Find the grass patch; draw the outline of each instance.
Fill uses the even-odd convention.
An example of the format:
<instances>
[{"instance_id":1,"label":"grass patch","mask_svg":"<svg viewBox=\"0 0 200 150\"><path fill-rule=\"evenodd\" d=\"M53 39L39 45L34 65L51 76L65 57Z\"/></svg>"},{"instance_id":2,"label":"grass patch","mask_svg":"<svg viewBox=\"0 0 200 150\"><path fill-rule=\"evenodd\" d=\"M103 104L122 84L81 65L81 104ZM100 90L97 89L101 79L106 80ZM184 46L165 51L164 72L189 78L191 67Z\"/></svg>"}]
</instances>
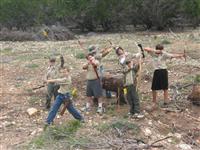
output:
<instances>
[{"instance_id":1,"label":"grass patch","mask_svg":"<svg viewBox=\"0 0 200 150\"><path fill-rule=\"evenodd\" d=\"M77 53L75 57L78 59L85 59L85 54L81 52L80 52L78 53Z\"/></svg>"},{"instance_id":2,"label":"grass patch","mask_svg":"<svg viewBox=\"0 0 200 150\"><path fill-rule=\"evenodd\" d=\"M15 56L16 54L16 60L23 61L31 61L35 60L40 59L48 58L49 55L46 53L40 52L42 53L33 53L29 52L31 53L27 53L17 54L16 52Z\"/></svg>"},{"instance_id":3,"label":"grass patch","mask_svg":"<svg viewBox=\"0 0 200 150\"><path fill-rule=\"evenodd\" d=\"M99 130L99 131L104 133L104 132L108 131L111 127L110 128L110 124L106 123L102 123L104 124L99 124L101 125L97 126L97 130Z\"/></svg>"},{"instance_id":4,"label":"grass patch","mask_svg":"<svg viewBox=\"0 0 200 150\"><path fill-rule=\"evenodd\" d=\"M106 114L113 116L115 116L116 108L116 106L114 105L109 105L106 110Z\"/></svg>"},{"instance_id":5,"label":"grass patch","mask_svg":"<svg viewBox=\"0 0 200 150\"><path fill-rule=\"evenodd\" d=\"M39 98L35 96L31 96L28 101L30 105L34 105L39 103L40 101L40 99Z\"/></svg>"},{"instance_id":6,"label":"grass patch","mask_svg":"<svg viewBox=\"0 0 200 150\"><path fill-rule=\"evenodd\" d=\"M171 42L166 39L165 39L161 41L161 44L166 45L167 44L171 44Z\"/></svg>"},{"instance_id":7,"label":"grass patch","mask_svg":"<svg viewBox=\"0 0 200 150\"><path fill-rule=\"evenodd\" d=\"M121 130L124 128L127 128L127 130L132 130L136 133L138 133L140 128L135 124L131 123L126 120L119 120L117 121L112 123L111 126L113 128L117 128Z\"/></svg>"},{"instance_id":8,"label":"grass patch","mask_svg":"<svg viewBox=\"0 0 200 150\"><path fill-rule=\"evenodd\" d=\"M21 87L23 85L20 83L16 83L15 86L17 88Z\"/></svg>"},{"instance_id":9,"label":"grass patch","mask_svg":"<svg viewBox=\"0 0 200 150\"><path fill-rule=\"evenodd\" d=\"M200 75L196 75L195 79L195 83L200 83Z\"/></svg>"},{"instance_id":10,"label":"grass patch","mask_svg":"<svg viewBox=\"0 0 200 150\"><path fill-rule=\"evenodd\" d=\"M124 119L119 119L121 120L114 121L110 123L106 123L102 124L97 127L97 131L98 129L99 131L104 133L110 130L115 129L123 130L126 129L126 132L128 130L132 132L134 134L138 134L140 131L140 129L138 125L131 123Z\"/></svg>"},{"instance_id":11,"label":"grass patch","mask_svg":"<svg viewBox=\"0 0 200 150\"><path fill-rule=\"evenodd\" d=\"M12 48L7 48L0 50L0 53L3 54L7 55L11 53L12 53Z\"/></svg>"},{"instance_id":12,"label":"grass patch","mask_svg":"<svg viewBox=\"0 0 200 150\"><path fill-rule=\"evenodd\" d=\"M28 64L24 66L31 69L37 68L40 66L36 64Z\"/></svg>"},{"instance_id":13,"label":"grass patch","mask_svg":"<svg viewBox=\"0 0 200 150\"><path fill-rule=\"evenodd\" d=\"M42 134L32 140L28 145L29 149L46 149L51 148L55 149L59 147L66 147L63 149L67 149L73 146L84 144L88 141L86 138L75 138L75 134L81 126L81 124L79 121L75 120L73 120L61 125L55 126L51 126L46 129Z\"/></svg>"}]
</instances>

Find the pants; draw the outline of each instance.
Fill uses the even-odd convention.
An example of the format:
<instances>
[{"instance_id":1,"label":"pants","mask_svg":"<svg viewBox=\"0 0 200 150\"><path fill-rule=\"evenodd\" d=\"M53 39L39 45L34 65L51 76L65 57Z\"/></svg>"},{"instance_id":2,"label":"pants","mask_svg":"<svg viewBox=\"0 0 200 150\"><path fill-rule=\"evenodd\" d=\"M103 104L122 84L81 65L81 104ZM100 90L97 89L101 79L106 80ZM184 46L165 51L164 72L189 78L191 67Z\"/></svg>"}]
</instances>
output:
<instances>
[{"instance_id":1,"label":"pants","mask_svg":"<svg viewBox=\"0 0 200 150\"><path fill-rule=\"evenodd\" d=\"M100 79L102 81L104 71L104 67L102 65L99 67L99 71ZM103 93L105 93L106 97L107 98L111 98L112 97L111 92L112 91L108 91L103 89Z\"/></svg>"},{"instance_id":2,"label":"pants","mask_svg":"<svg viewBox=\"0 0 200 150\"><path fill-rule=\"evenodd\" d=\"M56 99L56 97L58 94L59 85L55 85L54 83L49 83L47 86L47 90L46 103L46 107L49 108L50 108L51 104L51 100L54 95L54 99Z\"/></svg>"},{"instance_id":3,"label":"pants","mask_svg":"<svg viewBox=\"0 0 200 150\"><path fill-rule=\"evenodd\" d=\"M55 101L49 113L46 121L48 124L52 123L60 107L64 100L70 100L70 94L68 93L64 95L62 94L58 94L58 96L57 96ZM78 120L82 120L83 118L79 112L75 109L72 103L69 103L67 107L67 109L69 112L70 113L71 113L74 118Z\"/></svg>"},{"instance_id":4,"label":"pants","mask_svg":"<svg viewBox=\"0 0 200 150\"><path fill-rule=\"evenodd\" d=\"M130 107L130 112L131 114L140 113L140 109L139 100L138 93L136 91L136 87L134 85L130 85L128 86L127 87L127 97Z\"/></svg>"}]
</instances>

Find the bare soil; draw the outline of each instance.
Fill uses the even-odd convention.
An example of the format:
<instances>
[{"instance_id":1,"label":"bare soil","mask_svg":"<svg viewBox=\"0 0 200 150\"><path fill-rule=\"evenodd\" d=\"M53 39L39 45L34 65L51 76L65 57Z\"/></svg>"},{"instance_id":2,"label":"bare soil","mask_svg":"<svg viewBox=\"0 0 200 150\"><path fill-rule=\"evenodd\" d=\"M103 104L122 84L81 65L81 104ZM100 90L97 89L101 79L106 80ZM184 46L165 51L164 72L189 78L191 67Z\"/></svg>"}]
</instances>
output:
<instances>
[{"instance_id":1,"label":"bare soil","mask_svg":"<svg viewBox=\"0 0 200 150\"><path fill-rule=\"evenodd\" d=\"M43 132L44 123L48 113L45 109L45 98L46 88L42 88L34 91L31 89L42 84L42 80L46 70L48 63L47 57L52 54L58 55L62 53L65 59L65 64L72 66L73 84L78 90L78 98L75 99L75 106L79 109L83 106L86 101L85 90L86 86L85 73L81 68L86 59L77 59L76 55L83 53L79 47L76 40L69 40L71 41L53 42L0 42L0 94L0 149L16 149L20 145L27 144L35 137ZM141 102L141 110L146 115L144 119L138 120L126 118L129 122L137 124L141 130L138 138L145 139L147 143L151 143L164 137L173 135L173 139L164 140L160 142L165 147L162 149L182 149L178 146L183 143L190 145L192 149L200 149L200 107L192 105L187 99L192 87L190 87L180 91L182 96L180 100L185 108L180 112L173 107L171 111L159 108L154 111L148 111L151 104L151 93L150 89L153 72L151 62L151 58L147 56L142 66L142 77L139 90ZM153 47L158 43L170 42L164 46L167 52L180 53L185 49L188 56L186 62L184 59L180 60L169 60L168 64L169 76L169 86L178 84L182 85L193 82L195 75L200 74L200 31L196 30L177 34L177 37L170 33L149 33L145 32L126 34L128 33L112 34L97 34L90 36L81 35L80 38L86 48L89 44L98 44L101 49L109 45L107 40L111 40L114 44L122 46L126 50L130 52L137 52L138 50L133 41L142 43L145 46ZM102 117L94 112L87 114L83 113L86 119L86 122L79 133L83 135L87 135L91 138L95 138L96 130L92 127L108 122L122 118L128 113L129 108L126 104L118 109L114 104L114 111L105 113ZM105 69L113 70L117 69L117 58L113 50L103 61ZM55 124L61 124L73 119L66 111L63 117L59 117L55 119ZM30 117L26 112L29 107L37 108L39 112L35 115ZM112 102L116 102L116 98L108 99L104 98L108 109ZM159 101L162 102L163 98L162 92L159 92ZM169 89L170 96L172 99L173 91ZM147 136L146 129L150 130L151 134ZM128 138L134 136L127 133ZM110 149L117 149L116 147L110 146Z\"/></svg>"}]
</instances>

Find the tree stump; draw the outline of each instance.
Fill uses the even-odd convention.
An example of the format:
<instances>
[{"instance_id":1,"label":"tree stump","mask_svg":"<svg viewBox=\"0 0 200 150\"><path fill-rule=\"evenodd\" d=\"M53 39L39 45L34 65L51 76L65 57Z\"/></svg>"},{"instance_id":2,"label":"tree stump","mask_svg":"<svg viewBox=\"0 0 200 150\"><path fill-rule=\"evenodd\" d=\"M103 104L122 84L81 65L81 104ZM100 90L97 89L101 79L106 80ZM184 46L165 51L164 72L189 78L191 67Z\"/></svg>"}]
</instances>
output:
<instances>
[{"instance_id":1,"label":"tree stump","mask_svg":"<svg viewBox=\"0 0 200 150\"><path fill-rule=\"evenodd\" d=\"M200 106L200 84L196 84L194 85L193 86L192 92L188 97L188 99L195 105L196 105Z\"/></svg>"},{"instance_id":2,"label":"tree stump","mask_svg":"<svg viewBox=\"0 0 200 150\"><path fill-rule=\"evenodd\" d=\"M104 76L102 79L102 85L103 89L114 92L116 92L116 94L118 98L118 103L122 105L122 104L126 104L125 98L123 90L124 86L123 85L123 75L119 74L115 74L117 75L112 75Z\"/></svg>"}]
</instances>

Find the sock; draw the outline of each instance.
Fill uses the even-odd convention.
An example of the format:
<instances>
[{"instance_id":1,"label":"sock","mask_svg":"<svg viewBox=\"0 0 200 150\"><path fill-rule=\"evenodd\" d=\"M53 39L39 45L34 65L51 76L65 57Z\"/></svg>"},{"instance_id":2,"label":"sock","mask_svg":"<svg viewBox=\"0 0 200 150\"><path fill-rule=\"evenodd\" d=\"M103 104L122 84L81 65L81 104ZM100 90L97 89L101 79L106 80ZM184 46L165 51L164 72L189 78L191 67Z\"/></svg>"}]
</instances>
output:
<instances>
[{"instance_id":1,"label":"sock","mask_svg":"<svg viewBox=\"0 0 200 150\"><path fill-rule=\"evenodd\" d=\"M89 108L90 107L90 103L86 103L86 108Z\"/></svg>"},{"instance_id":2,"label":"sock","mask_svg":"<svg viewBox=\"0 0 200 150\"><path fill-rule=\"evenodd\" d=\"M99 102L98 107L101 107L102 109L102 103L100 103Z\"/></svg>"}]
</instances>

